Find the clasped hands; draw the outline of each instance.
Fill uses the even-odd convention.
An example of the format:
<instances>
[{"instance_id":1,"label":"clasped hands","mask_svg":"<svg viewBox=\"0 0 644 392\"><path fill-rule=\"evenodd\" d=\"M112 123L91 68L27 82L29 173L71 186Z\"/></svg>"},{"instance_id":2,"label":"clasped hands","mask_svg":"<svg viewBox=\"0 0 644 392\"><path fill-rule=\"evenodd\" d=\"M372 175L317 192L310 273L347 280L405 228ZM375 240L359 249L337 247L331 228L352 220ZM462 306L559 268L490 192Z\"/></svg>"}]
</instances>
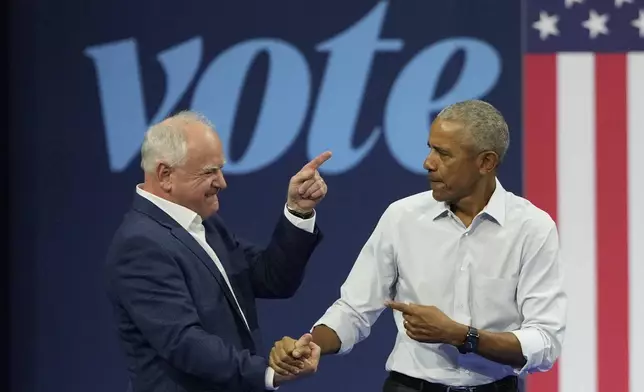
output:
<instances>
[{"instance_id":1,"label":"clasped hands","mask_svg":"<svg viewBox=\"0 0 644 392\"><path fill-rule=\"evenodd\" d=\"M407 304L388 300L384 305L395 311L400 311L403 315L403 325L407 334L410 338L422 343L442 343L457 346L461 345L465 340L468 327L449 318L446 314L436 307L416 304ZM289 337L285 337L275 343L269 358L269 364L276 374L275 381L288 381L317 372L321 350L319 346L312 341L312 335L307 333L297 340Z\"/></svg>"},{"instance_id":2,"label":"clasped hands","mask_svg":"<svg viewBox=\"0 0 644 392\"><path fill-rule=\"evenodd\" d=\"M321 353L320 347L312 341L312 335L308 333L300 337L297 341L292 338L286 336L276 342L270 353L269 360L269 366L275 371L274 384L276 386L286 381L290 381L315 373L317 369Z\"/></svg>"}]
</instances>

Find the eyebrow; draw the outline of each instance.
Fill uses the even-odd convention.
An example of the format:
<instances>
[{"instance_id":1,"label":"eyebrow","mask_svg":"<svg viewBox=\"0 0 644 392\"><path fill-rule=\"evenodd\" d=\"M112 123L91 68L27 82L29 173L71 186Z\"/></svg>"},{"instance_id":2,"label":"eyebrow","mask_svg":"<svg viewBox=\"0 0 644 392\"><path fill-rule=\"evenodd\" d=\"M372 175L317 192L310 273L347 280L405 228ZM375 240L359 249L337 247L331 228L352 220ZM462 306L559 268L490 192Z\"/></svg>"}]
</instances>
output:
<instances>
[{"instance_id":1,"label":"eyebrow","mask_svg":"<svg viewBox=\"0 0 644 392\"><path fill-rule=\"evenodd\" d=\"M219 170L221 170L224 166L224 164L220 164L222 165L209 165L205 166L202 170L203 173L213 172Z\"/></svg>"},{"instance_id":2,"label":"eyebrow","mask_svg":"<svg viewBox=\"0 0 644 392\"><path fill-rule=\"evenodd\" d=\"M439 152L443 153L447 153L449 151L445 149L440 147L434 146L433 146L428 142L427 144L428 148L436 150Z\"/></svg>"}]
</instances>

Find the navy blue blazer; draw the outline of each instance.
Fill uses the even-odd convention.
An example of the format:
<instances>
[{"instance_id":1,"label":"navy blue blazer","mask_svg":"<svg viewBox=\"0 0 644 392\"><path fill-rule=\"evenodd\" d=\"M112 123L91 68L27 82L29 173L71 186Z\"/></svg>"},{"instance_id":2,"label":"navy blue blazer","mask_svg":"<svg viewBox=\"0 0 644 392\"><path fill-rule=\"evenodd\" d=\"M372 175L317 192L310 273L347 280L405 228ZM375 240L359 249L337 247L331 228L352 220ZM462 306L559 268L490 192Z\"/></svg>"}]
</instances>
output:
<instances>
[{"instance_id":1,"label":"navy blue blazer","mask_svg":"<svg viewBox=\"0 0 644 392\"><path fill-rule=\"evenodd\" d=\"M311 233L296 227L282 213L267 248L258 248L235 237L216 214L204 222L207 241L214 250L224 267L252 332L246 326L226 282L212 260L195 239L172 218L145 198L136 194L133 206L118 229L108 252L106 267L107 291L115 313L118 333L126 354L133 392L226 391L231 392L264 391L267 359L257 351L262 348L255 298L287 298L293 295L301 284L307 262L322 237L318 227Z\"/></svg>"}]
</instances>

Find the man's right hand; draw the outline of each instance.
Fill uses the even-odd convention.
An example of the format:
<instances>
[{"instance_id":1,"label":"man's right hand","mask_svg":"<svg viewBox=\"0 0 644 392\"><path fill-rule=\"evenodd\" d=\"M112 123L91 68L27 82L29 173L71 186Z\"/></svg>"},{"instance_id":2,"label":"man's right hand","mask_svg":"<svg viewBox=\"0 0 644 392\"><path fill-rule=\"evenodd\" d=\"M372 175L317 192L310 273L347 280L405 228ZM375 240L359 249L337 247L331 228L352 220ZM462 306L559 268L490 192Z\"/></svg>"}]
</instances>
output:
<instances>
[{"instance_id":1,"label":"man's right hand","mask_svg":"<svg viewBox=\"0 0 644 392\"><path fill-rule=\"evenodd\" d=\"M276 342L269 356L269 364L275 372L274 385L277 386L286 381L290 381L316 372L317 370L321 352L320 347L312 341L312 335L307 333L297 340L289 337L285 337L279 341Z\"/></svg>"}]
</instances>

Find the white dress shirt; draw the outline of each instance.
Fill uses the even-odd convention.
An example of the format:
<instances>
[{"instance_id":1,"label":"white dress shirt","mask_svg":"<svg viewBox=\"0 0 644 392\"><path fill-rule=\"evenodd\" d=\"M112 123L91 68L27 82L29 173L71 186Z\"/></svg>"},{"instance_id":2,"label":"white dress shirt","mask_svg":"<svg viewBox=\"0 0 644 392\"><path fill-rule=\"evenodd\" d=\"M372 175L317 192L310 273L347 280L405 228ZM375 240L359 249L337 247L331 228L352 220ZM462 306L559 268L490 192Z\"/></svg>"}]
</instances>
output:
<instances>
[{"instance_id":1,"label":"white dress shirt","mask_svg":"<svg viewBox=\"0 0 644 392\"><path fill-rule=\"evenodd\" d=\"M481 385L509 376L550 369L560 354L564 336L567 299L562 287L563 279L556 225L550 216L526 200L505 190L497 179L495 191L485 208L467 228L445 203L436 202L430 190L396 201L387 208L359 255L348 277L341 288L341 296L314 325L325 324L336 332L342 342L339 354L346 354L359 342L368 337L371 327L385 308L384 302L391 299L402 302L436 306L455 321L487 331L515 333L527 362L521 370L490 361L476 354L462 354L452 345L419 343L406 335L401 312L393 312L397 333L394 347L385 365L387 371L395 371L420 379L455 386Z\"/></svg>"},{"instance_id":2,"label":"white dress shirt","mask_svg":"<svg viewBox=\"0 0 644 392\"><path fill-rule=\"evenodd\" d=\"M136 193L145 198L154 204L176 221L190 234L194 237L199 244L208 254L220 272L226 282L247 327L251 331L245 315L239 304L226 272L221 262L214 251L206 241L205 232L202 219L197 213L187 208L152 194L142 189L140 183L136 188ZM284 213L288 220L297 227L312 233L315 226L315 212L310 219L301 219L288 212L284 205ZM272 390L278 389L273 386L274 370L268 366L265 375L265 384L267 389Z\"/></svg>"}]
</instances>

